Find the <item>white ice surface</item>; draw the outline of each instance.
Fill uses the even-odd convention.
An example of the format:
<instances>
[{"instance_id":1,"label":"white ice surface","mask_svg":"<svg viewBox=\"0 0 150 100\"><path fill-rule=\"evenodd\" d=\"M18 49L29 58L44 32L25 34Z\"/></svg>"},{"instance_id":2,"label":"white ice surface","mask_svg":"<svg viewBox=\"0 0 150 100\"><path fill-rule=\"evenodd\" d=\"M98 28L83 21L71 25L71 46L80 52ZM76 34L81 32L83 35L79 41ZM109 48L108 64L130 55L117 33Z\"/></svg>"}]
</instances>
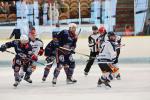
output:
<instances>
[{"instance_id":1,"label":"white ice surface","mask_svg":"<svg viewBox=\"0 0 150 100\"><path fill-rule=\"evenodd\" d=\"M115 80L111 82L112 87L111 89L107 89L103 87L99 88L97 86L97 81L101 73L101 72L97 65L92 66L91 70L87 78L83 74L83 70L85 66L86 65L77 65L74 76L78 81L77 84L67 85L65 81L65 75L63 69L60 74L58 80L56 87L52 87L51 83L53 71L53 68L46 82L44 83L43 84L41 80L42 76L44 67L38 67L36 71L34 72L32 76L33 82L32 84L29 84L24 81L22 81L20 85L16 89L12 86L14 82L13 71L10 67L1 67L0 65L0 100L150 100L150 64L122 64L120 65L119 65L121 70L122 80Z\"/></svg>"}]
</instances>

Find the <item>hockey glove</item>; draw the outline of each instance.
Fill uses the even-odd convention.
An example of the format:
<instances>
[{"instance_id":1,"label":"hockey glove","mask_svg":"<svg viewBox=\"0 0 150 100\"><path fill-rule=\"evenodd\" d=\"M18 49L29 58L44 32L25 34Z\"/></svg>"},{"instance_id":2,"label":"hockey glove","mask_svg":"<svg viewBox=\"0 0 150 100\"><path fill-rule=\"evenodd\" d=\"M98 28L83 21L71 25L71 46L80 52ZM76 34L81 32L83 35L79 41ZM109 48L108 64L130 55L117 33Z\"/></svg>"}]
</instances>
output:
<instances>
[{"instance_id":1,"label":"hockey glove","mask_svg":"<svg viewBox=\"0 0 150 100\"><path fill-rule=\"evenodd\" d=\"M32 55L31 58L33 61L37 61L38 59L36 55Z\"/></svg>"},{"instance_id":2,"label":"hockey glove","mask_svg":"<svg viewBox=\"0 0 150 100\"><path fill-rule=\"evenodd\" d=\"M1 53L2 52L6 51L6 46L4 45L3 44L0 48Z\"/></svg>"},{"instance_id":3,"label":"hockey glove","mask_svg":"<svg viewBox=\"0 0 150 100\"><path fill-rule=\"evenodd\" d=\"M118 63L118 57L116 57L116 60L115 58L114 64Z\"/></svg>"},{"instance_id":4,"label":"hockey glove","mask_svg":"<svg viewBox=\"0 0 150 100\"><path fill-rule=\"evenodd\" d=\"M73 50L69 51L73 54L75 54L75 51Z\"/></svg>"},{"instance_id":5,"label":"hockey glove","mask_svg":"<svg viewBox=\"0 0 150 100\"><path fill-rule=\"evenodd\" d=\"M44 52L43 48L42 50L41 48L38 53L39 56L42 56Z\"/></svg>"}]
</instances>

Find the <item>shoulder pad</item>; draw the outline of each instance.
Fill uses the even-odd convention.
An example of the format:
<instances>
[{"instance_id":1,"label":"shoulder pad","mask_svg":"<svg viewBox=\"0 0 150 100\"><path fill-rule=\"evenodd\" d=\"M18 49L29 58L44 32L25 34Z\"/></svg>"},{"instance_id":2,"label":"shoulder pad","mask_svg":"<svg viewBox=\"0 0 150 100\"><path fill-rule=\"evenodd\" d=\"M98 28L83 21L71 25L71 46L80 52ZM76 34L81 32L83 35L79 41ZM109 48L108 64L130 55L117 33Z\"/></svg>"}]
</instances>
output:
<instances>
[{"instance_id":1,"label":"shoulder pad","mask_svg":"<svg viewBox=\"0 0 150 100\"><path fill-rule=\"evenodd\" d=\"M17 40L13 40L12 42L16 44L17 44L21 41Z\"/></svg>"},{"instance_id":2,"label":"shoulder pad","mask_svg":"<svg viewBox=\"0 0 150 100\"><path fill-rule=\"evenodd\" d=\"M68 34L68 30L63 30L64 35L65 34Z\"/></svg>"}]
</instances>

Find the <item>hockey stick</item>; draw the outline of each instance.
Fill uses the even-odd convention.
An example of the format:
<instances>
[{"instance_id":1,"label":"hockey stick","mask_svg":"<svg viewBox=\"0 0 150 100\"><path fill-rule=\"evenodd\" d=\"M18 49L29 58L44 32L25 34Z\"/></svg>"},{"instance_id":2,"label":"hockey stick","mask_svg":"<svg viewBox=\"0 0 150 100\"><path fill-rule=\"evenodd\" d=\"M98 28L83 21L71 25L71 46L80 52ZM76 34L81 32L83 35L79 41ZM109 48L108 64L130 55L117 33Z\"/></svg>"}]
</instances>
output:
<instances>
[{"instance_id":1,"label":"hockey stick","mask_svg":"<svg viewBox=\"0 0 150 100\"><path fill-rule=\"evenodd\" d=\"M79 36L81 32L81 28L80 28L77 36Z\"/></svg>"},{"instance_id":2,"label":"hockey stick","mask_svg":"<svg viewBox=\"0 0 150 100\"><path fill-rule=\"evenodd\" d=\"M48 65L53 63L53 62L46 64L36 61L36 63L37 63L44 66ZM17 54L11 51L6 50L5 52L15 55ZM27 59L32 61L32 59L28 58Z\"/></svg>"},{"instance_id":3,"label":"hockey stick","mask_svg":"<svg viewBox=\"0 0 150 100\"><path fill-rule=\"evenodd\" d=\"M73 51L74 52L81 55L88 57L90 57L90 55L88 55L78 52ZM59 48L67 51L72 52L72 50L70 49L68 49L63 47L59 47Z\"/></svg>"},{"instance_id":4,"label":"hockey stick","mask_svg":"<svg viewBox=\"0 0 150 100\"><path fill-rule=\"evenodd\" d=\"M121 48L125 46L125 44L121 44L117 47L120 48Z\"/></svg>"}]
</instances>

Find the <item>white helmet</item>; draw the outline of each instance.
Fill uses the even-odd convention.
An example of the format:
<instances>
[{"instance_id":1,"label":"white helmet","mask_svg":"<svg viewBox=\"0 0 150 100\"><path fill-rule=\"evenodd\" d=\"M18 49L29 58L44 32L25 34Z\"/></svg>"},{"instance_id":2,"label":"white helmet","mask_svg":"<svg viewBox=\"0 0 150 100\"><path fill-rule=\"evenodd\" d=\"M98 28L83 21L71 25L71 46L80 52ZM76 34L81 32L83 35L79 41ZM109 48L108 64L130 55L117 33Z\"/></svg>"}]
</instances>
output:
<instances>
[{"instance_id":1,"label":"white helmet","mask_svg":"<svg viewBox=\"0 0 150 100\"><path fill-rule=\"evenodd\" d=\"M74 23L70 23L69 25L69 29L70 28L74 27L77 28L77 25Z\"/></svg>"},{"instance_id":2,"label":"white helmet","mask_svg":"<svg viewBox=\"0 0 150 100\"><path fill-rule=\"evenodd\" d=\"M28 36L26 35L21 35L20 39L21 43L27 43L29 40Z\"/></svg>"}]
</instances>

